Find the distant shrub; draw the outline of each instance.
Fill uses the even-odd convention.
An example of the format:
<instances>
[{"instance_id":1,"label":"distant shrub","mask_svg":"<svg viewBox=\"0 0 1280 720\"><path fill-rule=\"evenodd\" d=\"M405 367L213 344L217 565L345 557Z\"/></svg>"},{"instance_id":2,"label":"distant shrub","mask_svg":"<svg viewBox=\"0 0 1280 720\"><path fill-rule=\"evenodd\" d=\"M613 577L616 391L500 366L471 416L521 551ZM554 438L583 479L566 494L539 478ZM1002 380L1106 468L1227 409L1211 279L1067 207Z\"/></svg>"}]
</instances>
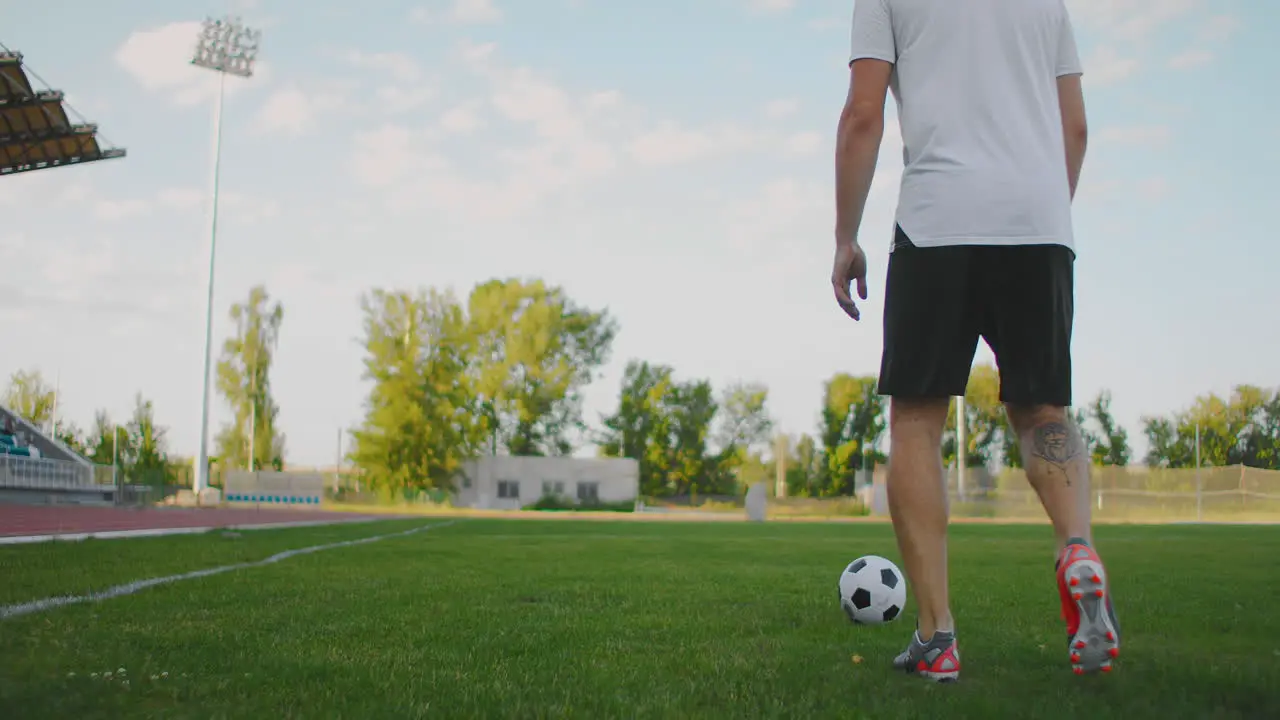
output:
<instances>
[{"instance_id":1,"label":"distant shrub","mask_svg":"<svg viewBox=\"0 0 1280 720\"><path fill-rule=\"evenodd\" d=\"M552 494L541 497L538 501L523 508L527 510L544 511L571 511L624 512L634 512L634 502L600 503L579 503L567 497Z\"/></svg>"}]
</instances>

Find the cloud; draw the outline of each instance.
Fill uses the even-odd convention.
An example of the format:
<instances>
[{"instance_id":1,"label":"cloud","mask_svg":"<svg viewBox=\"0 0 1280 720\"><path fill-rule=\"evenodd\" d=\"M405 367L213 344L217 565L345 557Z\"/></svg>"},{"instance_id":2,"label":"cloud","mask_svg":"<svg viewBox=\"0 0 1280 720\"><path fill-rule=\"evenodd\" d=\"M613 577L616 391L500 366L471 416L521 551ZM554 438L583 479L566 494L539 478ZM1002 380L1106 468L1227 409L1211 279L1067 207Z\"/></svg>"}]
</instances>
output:
<instances>
[{"instance_id":1,"label":"cloud","mask_svg":"<svg viewBox=\"0 0 1280 720\"><path fill-rule=\"evenodd\" d=\"M158 195L158 201L165 208L182 211L189 210L200 207L206 200L206 193L190 188L168 188L161 191Z\"/></svg>"},{"instance_id":2,"label":"cloud","mask_svg":"<svg viewBox=\"0 0 1280 720\"><path fill-rule=\"evenodd\" d=\"M1169 59L1167 67L1177 70L1185 70L1205 65L1216 59L1213 48L1226 42L1234 33L1239 25L1238 19L1230 15L1219 15L1211 18L1201 26L1192 41L1189 48Z\"/></svg>"},{"instance_id":3,"label":"cloud","mask_svg":"<svg viewBox=\"0 0 1280 720\"><path fill-rule=\"evenodd\" d=\"M1213 61L1215 56L1212 52L1205 50L1198 50L1192 49L1174 56L1167 62L1170 69L1181 70L1189 69L1205 65Z\"/></svg>"},{"instance_id":4,"label":"cloud","mask_svg":"<svg viewBox=\"0 0 1280 720\"><path fill-rule=\"evenodd\" d=\"M668 121L632 139L628 147L628 153L631 160L640 166L659 167L684 163L713 156L747 149L757 144L761 135L740 126L731 124L705 129L690 129Z\"/></svg>"},{"instance_id":5,"label":"cloud","mask_svg":"<svg viewBox=\"0 0 1280 720\"><path fill-rule=\"evenodd\" d=\"M102 199L94 203L93 210L94 217L100 220L108 222L124 220L145 214L151 210L151 204L147 201L135 199L117 201Z\"/></svg>"},{"instance_id":6,"label":"cloud","mask_svg":"<svg viewBox=\"0 0 1280 720\"><path fill-rule=\"evenodd\" d=\"M437 96L436 83L429 79L423 68L409 55L395 52L367 53L356 51L347 54L343 59L350 65L373 74L384 84L377 88L373 93L377 103L377 113L384 116L416 110L426 105Z\"/></svg>"},{"instance_id":7,"label":"cloud","mask_svg":"<svg viewBox=\"0 0 1280 720\"><path fill-rule=\"evenodd\" d=\"M502 20L503 12L495 6L491 0L456 0L451 12L452 17L455 21L463 23L493 23Z\"/></svg>"},{"instance_id":8,"label":"cloud","mask_svg":"<svg viewBox=\"0 0 1280 720\"><path fill-rule=\"evenodd\" d=\"M494 4L492 0L456 0L446 9L434 10L422 6L418 6L411 9L409 15L410 21L421 24L427 24L441 20L458 24L488 24L500 22L504 17L503 11Z\"/></svg>"},{"instance_id":9,"label":"cloud","mask_svg":"<svg viewBox=\"0 0 1280 720\"><path fill-rule=\"evenodd\" d=\"M1131 41L1145 40L1171 22L1181 19L1194 12L1199 0L1066 0L1075 25L1087 27L1111 37Z\"/></svg>"},{"instance_id":10,"label":"cloud","mask_svg":"<svg viewBox=\"0 0 1280 720\"><path fill-rule=\"evenodd\" d=\"M1163 199L1168 193L1170 189L1170 182L1165 176L1155 176L1143 180L1138 183L1137 189L1140 196L1147 200L1152 201Z\"/></svg>"},{"instance_id":11,"label":"cloud","mask_svg":"<svg viewBox=\"0 0 1280 720\"><path fill-rule=\"evenodd\" d=\"M1098 134L1099 139L1105 142L1111 142L1129 145L1166 145L1172 138L1172 128L1166 125L1137 125L1133 126L1121 126L1104 128Z\"/></svg>"},{"instance_id":12,"label":"cloud","mask_svg":"<svg viewBox=\"0 0 1280 720\"><path fill-rule=\"evenodd\" d=\"M759 13L772 13L785 12L793 9L796 3L795 0L749 0L748 6L751 11Z\"/></svg>"},{"instance_id":13,"label":"cloud","mask_svg":"<svg viewBox=\"0 0 1280 720\"><path fill-rule=\"evenodd\" d=\"M155 28L133 32L117 50L115 60L132 78L149 91L168 94L175 103L181 105L196 105L212 100L218 91L218 73L192 65L191 61L200 36L201 22L175 22ZM225 94L230 95L240 92L251 82L264 83L269 76L268 66L260 61L255 67L255 77L249 80L233 76L226 76Z\"/></svg>"},{"instance_id":14,"label":"cloud","mask_svg":"<svg viewBox=\"0 0 1280 720\"><path fill-rule=\"evenodd\" d=\"M269 133L277 132L295 135L300 135L313 129L313 121L320 115L342 106L345 101L345 95L340 93L306 93L294 85L277 91L268 98L255 119L254 126L258 132Z\"/></svg>"},{"instance_id":15,"label":"cloud","mask_svg":"<svg viewBox=\"0 0 1280 720\"><path fill-rule=\"evenodd\" d=\"M468 134L480 128L484 122L480 116L480 102L473 100L456 106L444 112L439 119L439 128L445 132L452 134Z\"/></svg>"},{"instance_id":16,"label":"cloud","mask_svg":"<svg viewBox=\"0 0 1280 720\"><path fill-rule=\"evenodd\" d=\"M1086 80L1089 85L1101 87L1116 84L1130 77L1137 71L1139 64L1137 60L1131 57L1122 57L1112 46L1100 46L1082 62Z\"/></svg>"},{"instance_id":17,"label":"cloud","mask_svg":"<svg viewBox=\"0 0 1280 720\"><path fill-rule=\"evenodd\" d=\"M1176 23L1196 22L1198 29L1189 47L1161 63L1172 69L1186 69L1206 64L1213 60L1213 47L1229 38L1239 22L1231 15L1202 15L1205 4L1198 0L1067 0L1078 34L1081 28L1099 39L1099 44L1085 63L1086 78L1093 85L1112 85L1131 78L1140 68L1139 58L1149 59L1155 45L1154 38ZM1123 57L1116 48L1125 48Z\"/></svg>"},{"instance_id":18,"label":"cloud","mask_svg":"<svg viewBox=\"0 0 1280 720\"><path fill-rule=\"evenodd\" d=\"M615 91L572 92L529 68L509 65L498 56L496 46L463 43L453 55L462 73L459 84L472 92L441 115L422 123L390 122L354 135L350 166L356 182L379 190L378 201L393 212L420 212L427 206L450 214L485 218L506 217L537 207L542 198L611 174L621 160L618 148L632 110ZM494 135L478 145L456 143L450 137L493 127Z\"/></svg>"},{"instance_id":19,"label":"cloud","mask_svg":"<svg viewBox=\"0 0 1280 720\"><path fill-rule=\"evenodd\" d=\"M775 119L779 119L793 115L799 110L799 101L790 98L772 100L765 107L765 114L768 118Z\"/></svg>"},{"instance_id":20,"label":"cloud","mask_svg":"<svg viewBox=\"0 0 1280 720\"><path fill-rule=\"evenodd\" d=\"M792 155L810 155L821 149L824 138L820 133L809 131L792 134L785 139L783 144L785 153Z\"/></svg>"},{"instance_id":21,"label":"cloud","mask_svg":"<svg viewBox=\"0 0 1280 720\"><path fill-rule=\"evenodd\" d=\"M345 55L344 59L353 66L362 69L371 70L384 75L398 82L414 82L420 80L423 74L422 68L413 58L403 53L390 52L376 53L365 53L358 51L353 51Z\"/></svg>"}]
</instances>

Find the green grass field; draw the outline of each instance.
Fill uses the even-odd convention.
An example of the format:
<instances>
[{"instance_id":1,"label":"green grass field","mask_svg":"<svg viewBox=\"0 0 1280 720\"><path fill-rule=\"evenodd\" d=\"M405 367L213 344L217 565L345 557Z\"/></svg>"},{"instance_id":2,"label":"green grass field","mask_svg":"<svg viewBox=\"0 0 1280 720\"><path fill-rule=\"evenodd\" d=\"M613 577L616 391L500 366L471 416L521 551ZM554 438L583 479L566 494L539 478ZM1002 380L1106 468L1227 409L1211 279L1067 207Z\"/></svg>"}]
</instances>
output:
<instances>
[{"instance_id":1,"label":"green grass field","mask_svg":"<svg viewBox=\"0 0 1280 720\"><path fill-rule=\"evenodd\" d=\"M904 644L914 621L911 608L898 623L872 628L851 626L839 608L834 584L844 565L860 553L898 558L890 529L881 524L620 522L470 519L419 534L296 557L274 564L144 590L135 595L0 620L0 716L7 718L215 717L248 718L576 717L581 718L715 717L1236 718L1280 718L1280 527L1100 527L1097 541L1111 572L1126 643L1115 674L1080 679L1069 672L1051 569L1053 549L1046 526L956 526L951 556L964 671L960 684L938 687L890 671L888 661ZM281 550L387 533L438 521L421 519L313 528L0 548L0 605L100 589L131 580L265 558Z\"/></svg>"}]
</instances>

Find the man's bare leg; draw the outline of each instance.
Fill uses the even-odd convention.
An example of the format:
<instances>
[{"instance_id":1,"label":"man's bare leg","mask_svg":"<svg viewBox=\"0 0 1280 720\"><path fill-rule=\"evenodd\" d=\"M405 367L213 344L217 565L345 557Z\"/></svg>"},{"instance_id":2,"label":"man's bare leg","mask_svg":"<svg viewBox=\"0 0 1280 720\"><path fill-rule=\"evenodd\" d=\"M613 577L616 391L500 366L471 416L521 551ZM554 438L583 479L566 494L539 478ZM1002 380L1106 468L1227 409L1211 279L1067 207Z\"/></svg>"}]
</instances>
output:
<instances>
[{"instance_id":1,"label":"man's bare leg","mask_svg":"<svg viewBox=\"0 0 1280 720\"><path fill-rule=\"evenodd\" d=\"M1063 618L1067 625L1069 659L1076 674L1098 671L1109 672L1119 652L1120 628L1114 611L1107 574L1099 556L1092 546L1091 521L1090 460L1080 432L1062 407L1009 405L1006 409L1018 435L1026 471L1030 482L1037 492L1052 522L1058 542L1056 572Z\"/></svg>"},{"instance_id":2,"label":"man's bare leg","mask_svg":"<svg viewBox=\"0 0 1280 720\"><path fill-rule=\"evenodd\" d=\"M1092 543L1091 515L1090 460L1080 432L1063 407L1007 405L1006 410L1017 435L1028 480L1037 493L1053 525L1059 548L1075 537Z\"/></svg>"},{"instance_id":3,"label":"man's bare leg","mask_svg":"<svg viewBox=\"0 0 1280 720\"><path fill-rule=\"evenodd\" d=\"M918 609L919 636L926 641L938 630L951 631L954 627L949 605L947 563L948 505L941 460L941 439L950 402L950 398L909 400L893 398L891 402L890 421L891 444L887 487L888 503L899 548Z\"/></svg>"}]
</instances>

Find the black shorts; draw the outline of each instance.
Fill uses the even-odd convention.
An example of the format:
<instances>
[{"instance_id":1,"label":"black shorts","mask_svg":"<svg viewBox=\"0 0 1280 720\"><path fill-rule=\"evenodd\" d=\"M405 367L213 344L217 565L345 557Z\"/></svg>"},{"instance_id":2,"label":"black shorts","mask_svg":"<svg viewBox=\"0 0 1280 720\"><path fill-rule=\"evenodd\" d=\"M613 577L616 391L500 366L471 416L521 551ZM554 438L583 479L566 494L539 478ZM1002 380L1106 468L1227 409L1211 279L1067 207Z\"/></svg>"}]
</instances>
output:
<instances>
[{"instance_id":1,"label":"black shorts","mask_svg":"<svg viewBox=\"0 0 1280 720\"><path fill-rule=\"evenodd\" d=\"M1071 340L1073 317L1073 250L1061 245L915 247L899 226L888 266L883 323L884 346L879 377L879 394L907 398L936 398L964 395L979 336L985 340L994 353L1000 373L1000 400L1012 404L1071 406Z\"/></svg>"}]
</instances>

